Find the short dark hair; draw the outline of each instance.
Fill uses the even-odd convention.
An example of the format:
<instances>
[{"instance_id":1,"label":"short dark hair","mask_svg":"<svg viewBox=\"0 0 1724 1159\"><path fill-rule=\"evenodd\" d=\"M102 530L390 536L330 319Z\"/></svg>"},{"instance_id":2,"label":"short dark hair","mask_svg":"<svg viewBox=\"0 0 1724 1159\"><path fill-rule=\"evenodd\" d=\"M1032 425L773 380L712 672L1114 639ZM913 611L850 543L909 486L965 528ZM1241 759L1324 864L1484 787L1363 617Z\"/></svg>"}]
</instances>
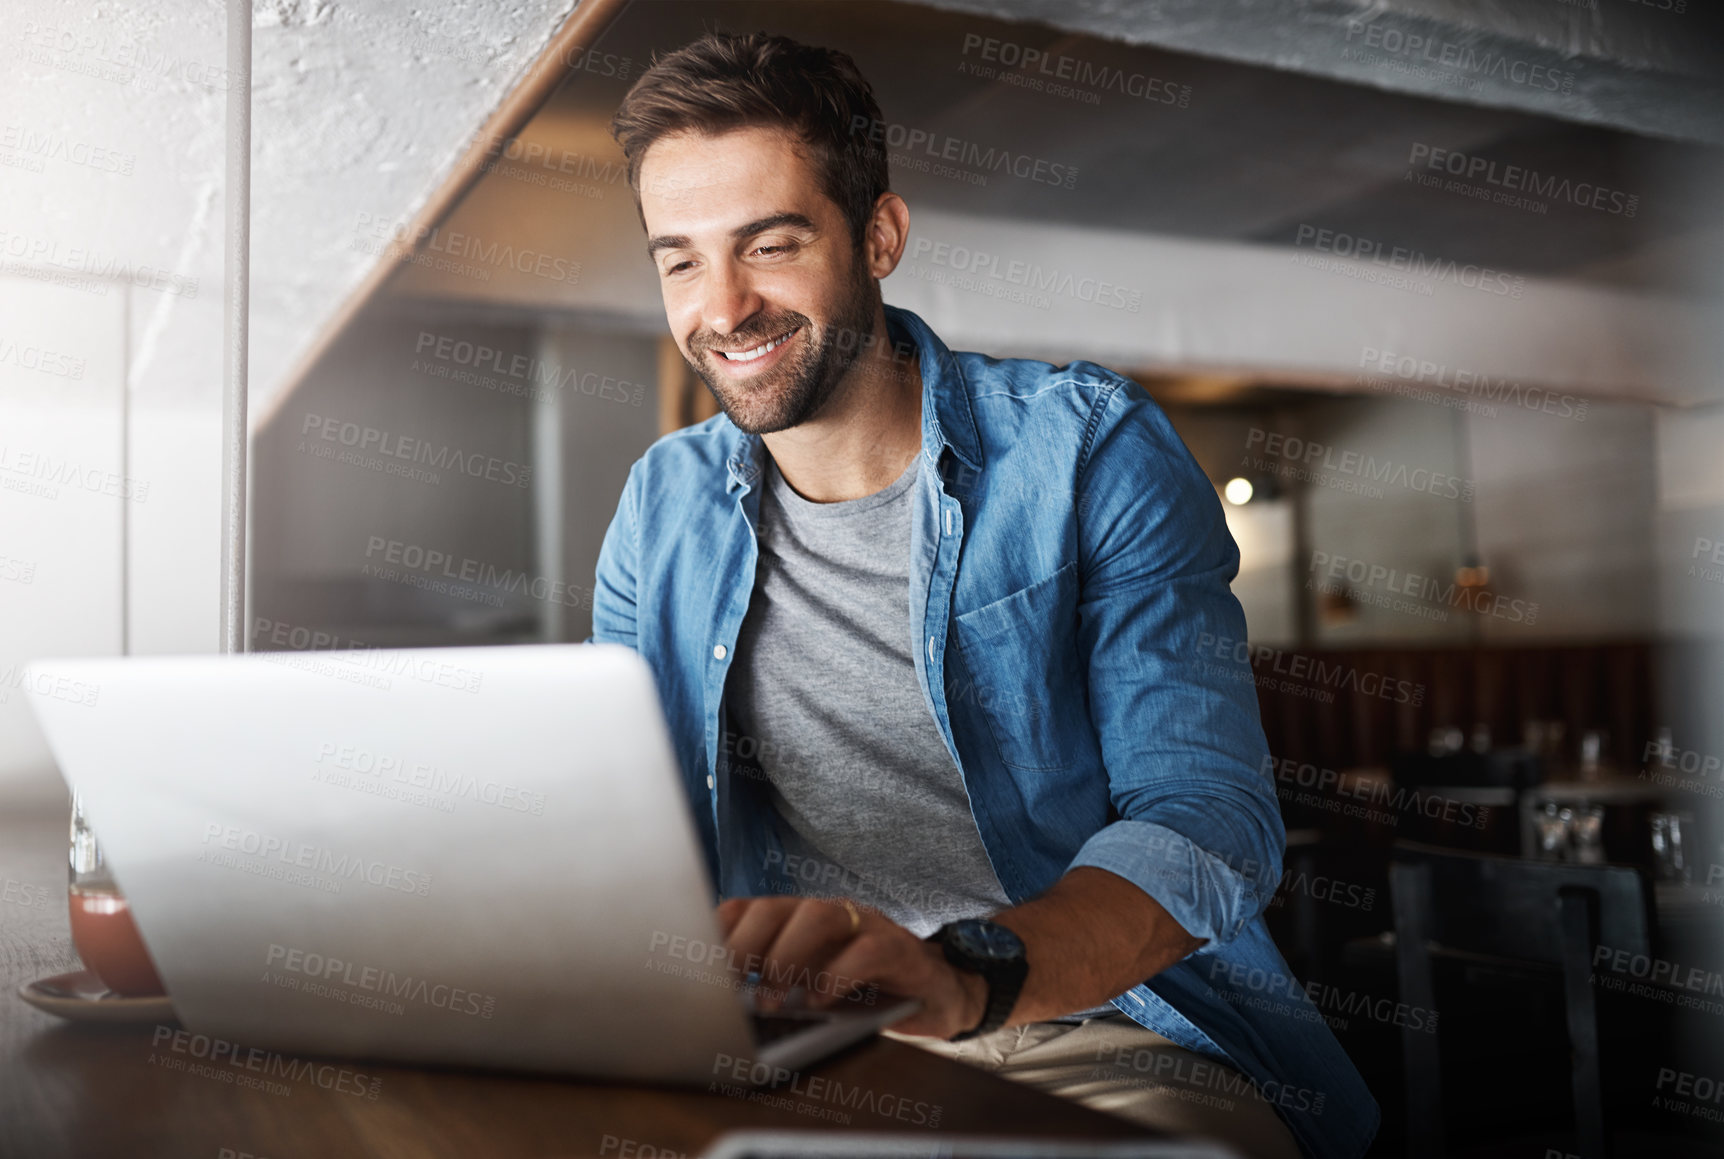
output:
<instances>
[{"instance_id":1,"label":"short dark hair","mask_svg":"<svg viewBox=\"0 0 1724 1159\"><path fill-rule=\"evenodd\" d=\"M627 158L629 183L639 201L639 171L648 147L664 136L690 131L713 134L750 126L778 125L796 134L809 151L826 195L840 208L851 229L853 243L860 247L877 198L890 188L885 152L872 142L882 116L869 84L848 54L759 32L750 34L708 34L660 58L634 83L611 121L611 131Z\"/></svg>"}]
</instances>

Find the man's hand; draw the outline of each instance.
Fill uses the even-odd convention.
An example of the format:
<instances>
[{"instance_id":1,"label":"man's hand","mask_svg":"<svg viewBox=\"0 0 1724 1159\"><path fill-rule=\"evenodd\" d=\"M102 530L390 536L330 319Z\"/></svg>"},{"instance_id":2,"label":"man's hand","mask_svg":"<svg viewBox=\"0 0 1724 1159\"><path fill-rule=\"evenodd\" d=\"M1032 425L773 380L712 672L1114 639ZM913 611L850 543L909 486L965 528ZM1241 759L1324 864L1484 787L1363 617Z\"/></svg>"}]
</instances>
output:
<instances>
[{"instance_id":1,"label":"man's hand","mask_svg":"<svg viewBox=\"0 0 1724 1159\"><path fill-rule=\"evenodd\" d=\"M762 975L756 1002L763 1011L774 1008L791 988L804 987L809 1005L819 1009L857 998L865 987L923 1001L920 1011L892 1027L899 1033L947 1039L980 1023L985 1009L988 988L980 976L956 969L946 961L941 946L925 942L876 911L853 902L859 924L844 902L799 896L728 899L717 908L721 927L734 964Z\"/></svg>"},{"instance_id":2,"label":"man's hand","mask_svg":"<svg viewBox=\"0 0 1724 1159\"><path fill-rule=\"evenodd\" d=\"M986 1009L987 987L982 977L949 966L940 947L923 941L877 912L857 904L859 925L842 901L793 897L730 899L718 908L721 925L735 965L762 973L764 1009L787 989L802 985L814 1006L830 1006L866 986L924 1001L922 1011L892 1027L903 1034L946 1038L979 1025ZM1187 933L1158 902L1132 882L1107 870L1085 866L1070 870L1044 894L989 919L1015 932L1024 943L1030 970L1006 1026L1052 1018L1104 1004L1206 944Z\"/></svg>"}]
</instances>

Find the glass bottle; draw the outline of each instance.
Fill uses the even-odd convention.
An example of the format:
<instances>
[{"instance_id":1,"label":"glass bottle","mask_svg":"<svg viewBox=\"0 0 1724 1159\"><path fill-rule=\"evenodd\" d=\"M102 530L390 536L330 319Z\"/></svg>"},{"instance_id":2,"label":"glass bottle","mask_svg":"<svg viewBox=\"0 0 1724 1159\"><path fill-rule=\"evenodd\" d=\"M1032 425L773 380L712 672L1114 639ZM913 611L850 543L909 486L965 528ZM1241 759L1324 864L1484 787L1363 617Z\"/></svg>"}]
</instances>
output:
<instances>
[{"instance_id":1,"label":"glass bottle","mask_svg":"<svg viewBox=\"0 0 1724 1159\"><path fill-rule=\"evenodd\" d=\"M1581 743L1579 773L1578 779L1583 782L1594 783L1606 779L1607 773L1605 751L1608 736L1602 729L1590 729L1583 733Z\"/></svg>"},{"instance_id":2,"label":"glass bottle","mask_svg":"<svg viewBox=\"0 0 1724 1159\"><path fill-rule=\"evenodd\" d=\"M129 910L129 905L111 873L95 835L87 823L81 796L74 790L71 821L69 865L69 908L72 940L83 962L111 991L123 996L153 996L166 992Z\"/></svg>"}]
</instances>

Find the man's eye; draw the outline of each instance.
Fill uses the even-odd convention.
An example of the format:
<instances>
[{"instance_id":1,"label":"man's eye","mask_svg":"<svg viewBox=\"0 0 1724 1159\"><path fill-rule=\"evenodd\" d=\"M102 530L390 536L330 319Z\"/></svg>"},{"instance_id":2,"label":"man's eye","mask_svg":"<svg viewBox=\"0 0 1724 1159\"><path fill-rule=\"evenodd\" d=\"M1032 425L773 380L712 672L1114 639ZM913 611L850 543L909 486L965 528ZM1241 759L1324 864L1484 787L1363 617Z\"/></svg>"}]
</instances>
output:
<instances>
[{"instance_id":1,"label":"man's eye","mask_svg":"<svg viewBox=\"0 0 1724 1159\"><path fill-rule=\"evenodd\" d=\"M758 254L769 256L791 252L793 247L787 244L769 245L757 247L754 252Z\"/></svg>"},{"instance_id":2,"label":"man's eye","mask_svg":"<svg viewBox=\"0 0 1724 1159\"><path fill-rule=\"evenodd\" d=\"M667 276L682 272L692 267L694 263L691 261L683 261L672 264L664 271Z\"/></svg>"}]
</instances>

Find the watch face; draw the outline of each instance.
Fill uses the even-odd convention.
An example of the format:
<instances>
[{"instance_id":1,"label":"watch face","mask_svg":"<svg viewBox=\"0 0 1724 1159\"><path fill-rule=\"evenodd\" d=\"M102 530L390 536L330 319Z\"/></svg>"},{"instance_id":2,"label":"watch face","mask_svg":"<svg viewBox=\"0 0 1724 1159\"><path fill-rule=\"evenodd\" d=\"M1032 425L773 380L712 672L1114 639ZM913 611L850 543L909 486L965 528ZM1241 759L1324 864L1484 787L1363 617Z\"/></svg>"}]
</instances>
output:
<instances>
[{"instance_id":1,"label":"watch face","mask_svg":"<svg viewBox=\"0 0 1724 1159\"><path fill-rule=\"evenodd\" d=\"M952 939L963 952L974 957L984 959L1009 960L1020 958L1024 953L1023 944L1016 934L1005 927L981 920L968 920L955 923L951 935Z\"/></svg>"}]
</instances>

